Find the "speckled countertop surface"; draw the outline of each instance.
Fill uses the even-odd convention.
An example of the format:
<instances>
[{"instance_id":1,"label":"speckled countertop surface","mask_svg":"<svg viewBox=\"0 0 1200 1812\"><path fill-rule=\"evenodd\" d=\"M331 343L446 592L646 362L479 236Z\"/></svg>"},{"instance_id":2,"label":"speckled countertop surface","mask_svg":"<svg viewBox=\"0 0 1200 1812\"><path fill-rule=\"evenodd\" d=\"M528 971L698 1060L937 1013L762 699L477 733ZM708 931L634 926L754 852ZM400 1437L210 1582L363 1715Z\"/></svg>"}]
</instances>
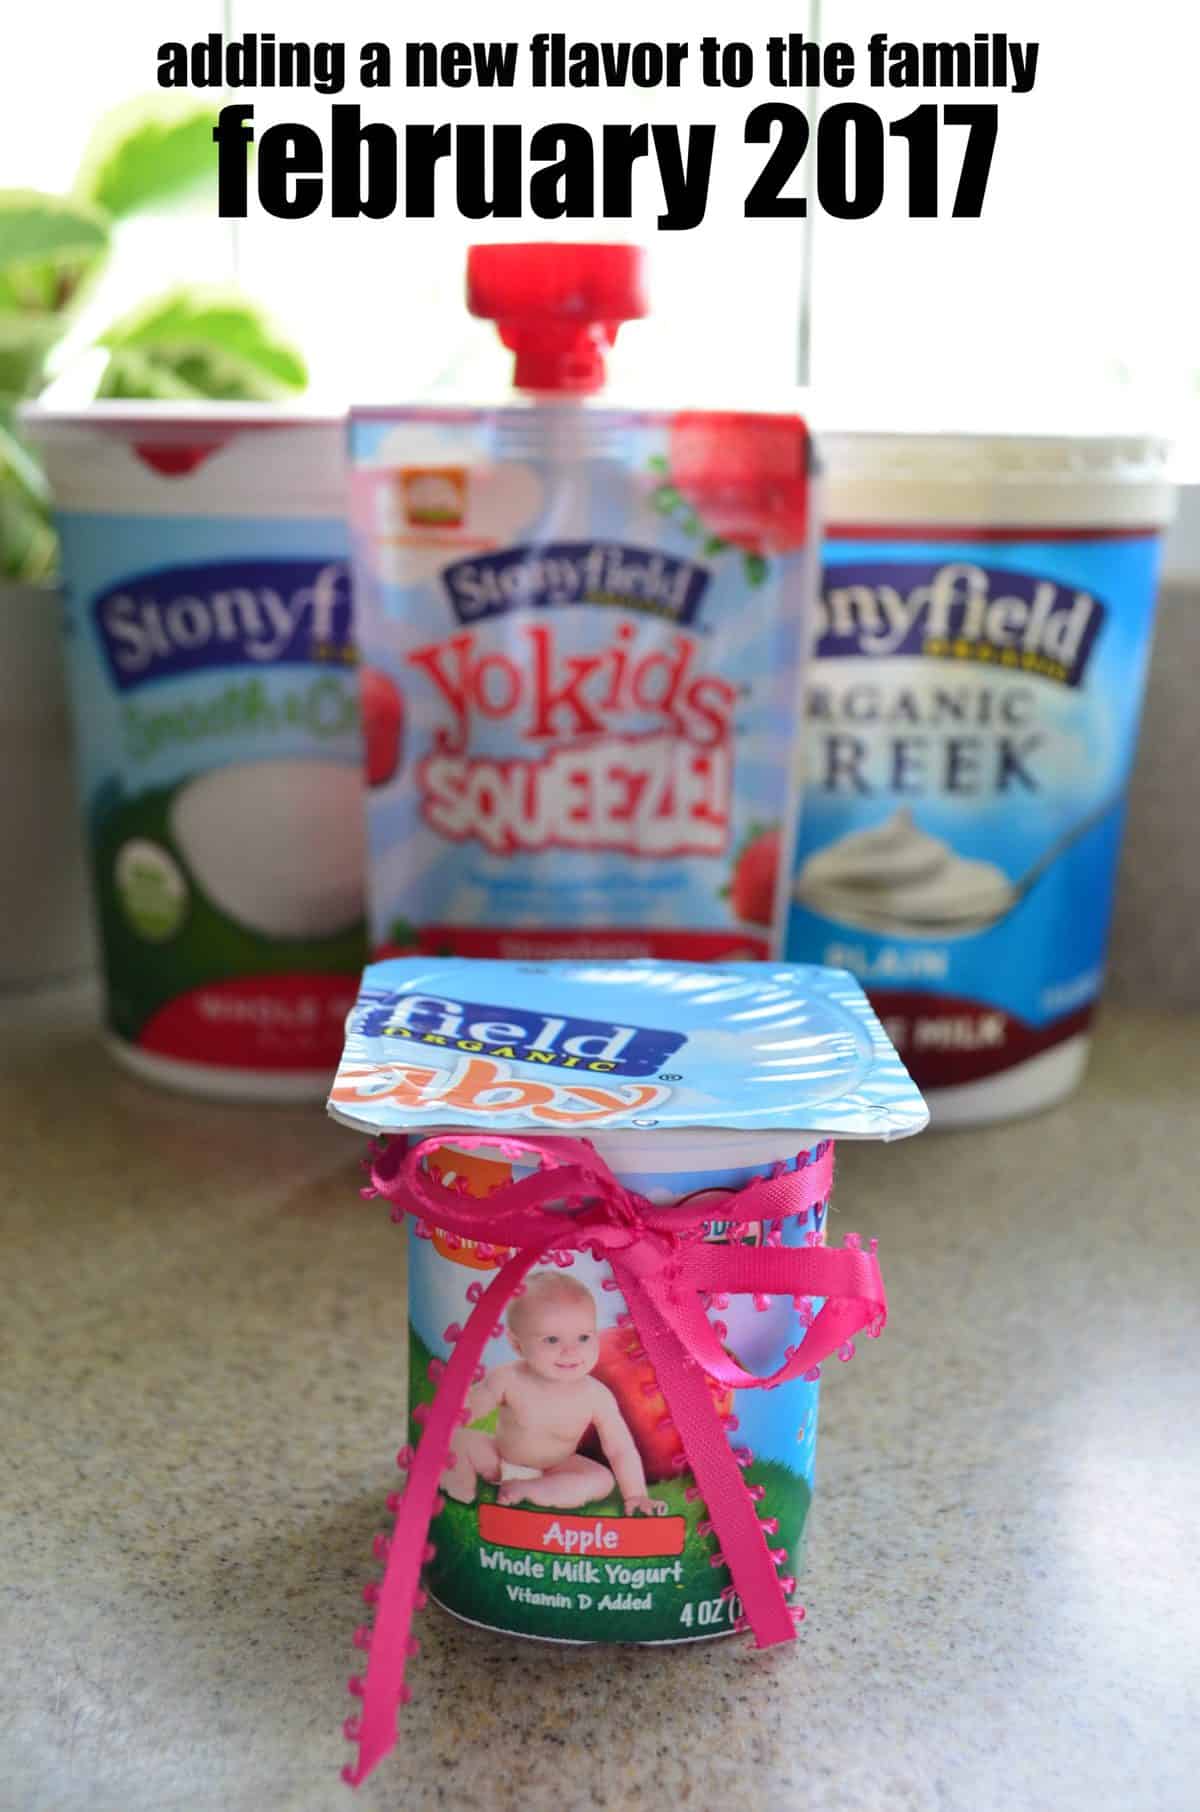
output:
<instances>
[{"instance_id":1,"label":"speckled countertop surface","mask_svg":"<svg viewBox=\"0 0 1200 1812\"><path fill-rule=\"evenodd\" d=\"M492 1636L430 1612L400 1748L355 1801L337 1781L359 1588L393 1472L403 1396L403 1239L379 1209L358 1201L355 1139L313 1111L228 1109L149 1091L110 1067L72 996L9 1013L0 1080L3 1315L0 1798L4 1812L259 1812L640 1809L837 1812L1190 1811L1200 1803L1200 1239L1197 1232L1197 1021L1111 1011L1083 1094L1052 1114L1006 1128L843 1152L837 1200L841 1225L881 1235L892 1323L825 1391L803 1635L795 1651L754 1654L738 1639L679 1650L559 1650Z\"/></svg>"}]
</instances>

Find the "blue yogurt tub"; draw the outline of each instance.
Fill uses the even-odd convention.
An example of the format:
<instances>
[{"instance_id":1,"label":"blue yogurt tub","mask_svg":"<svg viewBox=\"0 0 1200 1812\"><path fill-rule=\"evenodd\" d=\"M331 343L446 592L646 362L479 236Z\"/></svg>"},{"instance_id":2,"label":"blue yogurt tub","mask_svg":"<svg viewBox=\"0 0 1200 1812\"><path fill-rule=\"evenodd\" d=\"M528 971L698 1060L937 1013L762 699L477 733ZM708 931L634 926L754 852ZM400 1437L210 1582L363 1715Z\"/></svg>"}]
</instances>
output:
<instances>
[{"instance_id":1,"label":"blue yogurt tub","mask_svg":"<svg viewBox=\"0 0 1200 1812\"><path fill-rule=\"evenodd\" d=\"M804 724L804 786L786 939L788 958L846 967L858 977L929 1102L935 1127L997 1119L1051 1105L1076 1085L1085 1064L1093 1009L1102 984L1125 801L1150 650L1161 536L1172 502L1164 444L1146 439L939 435L826 435L828 529Z\"/></svg>"}]
</instances>

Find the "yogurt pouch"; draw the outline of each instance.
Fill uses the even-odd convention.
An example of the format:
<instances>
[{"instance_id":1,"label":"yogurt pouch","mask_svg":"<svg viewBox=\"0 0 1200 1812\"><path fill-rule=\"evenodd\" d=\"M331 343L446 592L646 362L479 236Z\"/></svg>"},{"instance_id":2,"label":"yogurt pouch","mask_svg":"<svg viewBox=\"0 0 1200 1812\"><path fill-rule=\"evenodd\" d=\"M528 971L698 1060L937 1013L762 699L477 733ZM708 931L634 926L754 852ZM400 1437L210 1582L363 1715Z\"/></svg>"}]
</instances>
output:
<instances>
[{"instance_id":1,"label":"yogurt pouch","mask_svg":"<svg viewBox=\"0 0 1200 1812\"><path fill-rule=\"evenodd\" d=\"M455 959L382 961L365 971L329 1111L354 1129L446 1138L424 1160L443 1187L482 1197L528 1174L537 1160L470 1143L472 1131L540 1139L585 1136L624 1186L656 1203L713 1204L702 1237L712 1243L811 1245L824 1241L829 1194L778 1224L742 1221L736 1193L755 1177L823 1161L831 1136L895 1138L921 1130L926 1109L851 976L791 965L468 961ZM580 1251L542 1257L488 1343L468 1411L467 1464L442 1482L446 1503L434 1520L427 1586L443 1606L488 1627L559 1641L677 1642L729 1632L741 1614L659 1388L604 1261ZM818 1420L819 1377L807 1374L769 1390L711 1390L763 1516L771 1520L786 1590L803 1566ZM414 1444L457 1332L509 1253L419 1221L409 1247L410 1439ZM791 1299L733 1296L712 1308L725 1349L751 1371L770 1374L798 1337ZM608 1407L597 1422L568 1428L566 1463L547 1469L522 1423L522 1388L554 1409L554 1430L565 1430L574 1397L589 1391Z\"/></svg>"},{"instance_id":2,"label":"yogurt pouch","mask_svg":"<svg viewBox=\"0 0 1200 1812\"><path fill-rule=\"evenodd\" d=\"M469 295L474 313L496 316L517 357L518 403L501 408L357 410L351 416L352 510L369 772L369 917L377 952L455 952L471 956L655 955L722 960L777 952L795 810L789 754L797 728L802 630L814 538L808 433L799 417L597 410L583 400L602 380L597 344L642 305L631 247L486 247L472 252Z\"/></svg>"}]
</instances>

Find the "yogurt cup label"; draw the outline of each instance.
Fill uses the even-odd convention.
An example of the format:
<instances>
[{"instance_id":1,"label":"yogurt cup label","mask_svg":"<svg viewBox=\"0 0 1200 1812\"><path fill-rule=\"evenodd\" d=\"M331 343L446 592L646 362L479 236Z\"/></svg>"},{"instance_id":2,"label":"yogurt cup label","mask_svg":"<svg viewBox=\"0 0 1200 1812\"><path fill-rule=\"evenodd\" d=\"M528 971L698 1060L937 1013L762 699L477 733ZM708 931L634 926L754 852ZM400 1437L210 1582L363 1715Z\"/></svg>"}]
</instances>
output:
<instances>
[{"instance_id":1,"label":"yogurt cup label","mask_svg":"<svg viewBox=\"0 0 1200 1812\"><path fill-rule=\"evenodd\" d=\"M536 1268L484 1352L482 1376L467 1399L468 1425L455 1437L455 1461L440 1481L445 1504L429 1528L434 1553L424 1575L430 1595L460 1617L506 1632L566 1642L679 1642L730 1633L742 1611L726 1566L713 1566L713 1545L691 1471L679 1469L680 1442L634 1330L620 1322L626 1307L604 1264L580 1252L568 1269ZM796 1378L769 1392L712 1388L713 1406L726 1419L771 1536L787 1591L803 1570L818 1421L820 1380ZM481 1261L473 1247L430 1230L409 1243L409 1440L419 1441L422 1415L452 1348L444 1330L466 1321L473 1296L508 1254L490 1253ZM767 1373L781 1363L797 1329L792 1303L783 1297L755 1309L749 1297L736 1297L722 1313L727 1350L748 1368ZM693 1169L623 1173L622 1182L654 1199L677 1199L710 1190L715 1208L767 1166L712 1172ZM446 1146L428 1161L450 1187L461 1178L478 1195L522 1176L522 1168ZM783 1223L782 1243L797 1247L823 1240L827 1203ZM761 1224L733 1229L715 1211L706 1237L761 1242Z\"/></svg>"},{"instance_id":2,"label":"yogurt cup label","mask_svg":"<svg viewBox=\"0 0 1200 1812\"><path fill-rule=\"evenodd\" d=\"M1159 537L1152 529L1011 529L993 538L968 528L930 532L846 527L829 539L807 701L804 793L786 945L790 957L844 966L860 978L919 1085L934 1091L990 1082L1083 1038L1101 984L1124 806L1151 638Z\"/></svg>"},{"instance_id":3,"label":"yogurt cup label","mask_svg":"<svg viewBox=\"0 0 1200 1812\"><path fill-rule=\"evenodd\" d=\"M227 423L199 465L168 470L139 455L136 425L100 410L95 416L47 420L43 427L63 549L67 643L81 781L107 990L107 1022L118 1052L143 1072L218 1092L318 1093L335 1064L365 945L362 746L346 527L339 514L340 432L334 424Z\"/></svg>"}]
</instances>

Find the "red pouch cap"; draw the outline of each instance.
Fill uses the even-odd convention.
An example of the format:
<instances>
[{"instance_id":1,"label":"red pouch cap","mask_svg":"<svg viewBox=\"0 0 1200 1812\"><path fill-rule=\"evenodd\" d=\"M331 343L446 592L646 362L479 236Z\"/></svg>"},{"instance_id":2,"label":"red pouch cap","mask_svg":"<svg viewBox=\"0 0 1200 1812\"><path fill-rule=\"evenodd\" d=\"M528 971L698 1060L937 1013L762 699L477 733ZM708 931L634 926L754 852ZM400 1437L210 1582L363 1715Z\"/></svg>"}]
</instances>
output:
<instances>
[{"instance_id":1,"label":"red pouch cap","mask_svg":"<svg viewBox=\"0 0 1200 1812\"><path fill-rule=\"evenodd\" d=\"M602 388L605 376L604 349L613 343L620 323L648 314L643 249L628 244L524 243L475 245L469 248L466 278L467 307L474 316L495 320L502 343L516 354L513 384L521 390L583 395Z\"/></svg>"}]
</instances>

